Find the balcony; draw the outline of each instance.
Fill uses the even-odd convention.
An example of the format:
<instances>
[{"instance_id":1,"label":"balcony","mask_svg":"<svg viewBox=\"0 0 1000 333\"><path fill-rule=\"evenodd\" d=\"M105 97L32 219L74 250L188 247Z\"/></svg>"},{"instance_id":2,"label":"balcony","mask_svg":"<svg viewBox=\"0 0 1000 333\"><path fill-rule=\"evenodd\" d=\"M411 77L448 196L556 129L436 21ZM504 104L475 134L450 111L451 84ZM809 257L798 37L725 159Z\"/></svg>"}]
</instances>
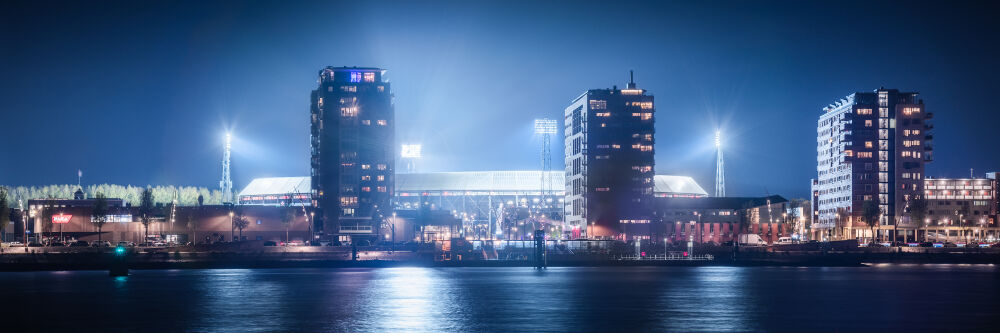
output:
<instances>
[{"instance_id":1,"label":"balcony","mask_svg":"<svg viewBox=\"0 0 1000 333\"><path fill-rule=\"evenodd\" d=\"M372 226L368 225L341 225L339 231L343 234L372 234L373 232Z\"/></svg>"}]
</instances>

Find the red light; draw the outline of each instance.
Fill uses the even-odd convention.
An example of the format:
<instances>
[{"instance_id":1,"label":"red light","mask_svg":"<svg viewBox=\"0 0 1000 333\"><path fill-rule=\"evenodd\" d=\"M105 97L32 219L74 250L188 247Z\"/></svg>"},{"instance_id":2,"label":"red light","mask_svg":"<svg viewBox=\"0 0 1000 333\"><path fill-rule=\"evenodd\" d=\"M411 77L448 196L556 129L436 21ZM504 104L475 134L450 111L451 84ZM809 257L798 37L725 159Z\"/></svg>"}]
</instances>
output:
<instances>
[{"instance_id":1,"label":"red light","mask_svg":"<svg viewBox=\"0 0 1000 333\"><path fill-rule=\"evenodd\" d=\"M683 254L684 257L688 256L688 252L684 251Z\"/></svg>"},{"instance_id":2,"label":"red light","mask_svg":"<svg viewBox=\"0 0 1000 333\"><path fill-rule=\"evenodd\" d=\"M646 252L642 251L644 252L641 252L641 256L646 256Z\"/></svg>"}]
</instances>

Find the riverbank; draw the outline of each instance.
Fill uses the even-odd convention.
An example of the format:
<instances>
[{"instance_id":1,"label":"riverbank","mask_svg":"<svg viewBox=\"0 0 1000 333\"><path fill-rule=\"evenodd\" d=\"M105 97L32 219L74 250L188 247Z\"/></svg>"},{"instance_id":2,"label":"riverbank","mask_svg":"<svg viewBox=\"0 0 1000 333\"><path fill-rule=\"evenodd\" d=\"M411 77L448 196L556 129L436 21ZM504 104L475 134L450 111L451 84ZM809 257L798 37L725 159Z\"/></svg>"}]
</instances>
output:
<instances>
[{"instance_id":1,"label":"riverbank","mask_svg":"<svg viewBox=\"0 0 1000 333\"><path fill-rule=\"evenodd\" d=\"M129 269L246 269L269 268L359 268L398 267L533 267L537 263L529 257L522 260L434 260L434 254L406 251L364 251L358 253L358 260L351 260L351 251L268 251L246 252L181 252L153 251L149 252L131 251L125 256ZM797 252L745 251L738 254L715 251L713 260L691 260L619 259L599 254L549 254L545 264L549 267L658 266L760 266L845 267L884 263L917 264L1000 264L1000 255L994 251L973 252L941 251L907 252L885 251L879 251ZM8 253L0 256L0 271L107 270L115 259L113 254L106 252L63 252L59 253Z\"/></svg>"}]
</instances>

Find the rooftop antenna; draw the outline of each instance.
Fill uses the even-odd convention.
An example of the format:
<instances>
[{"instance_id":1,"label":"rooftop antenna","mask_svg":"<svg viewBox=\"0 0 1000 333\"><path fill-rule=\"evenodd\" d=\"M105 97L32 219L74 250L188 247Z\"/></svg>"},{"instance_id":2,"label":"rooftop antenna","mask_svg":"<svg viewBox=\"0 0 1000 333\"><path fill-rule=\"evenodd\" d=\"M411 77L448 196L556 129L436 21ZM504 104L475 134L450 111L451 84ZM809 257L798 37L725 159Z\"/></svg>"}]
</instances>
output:
<instances>
[{"instance_id":1,"label":"rooftop antenna","mask_svg":"<svg viewBox=\"0 0 1000 333\"><path fill-rule=\"evenodd\" d=\"M78 169L78 187L81 187L82 189L81 183L82 185L82 170L80 169Z\"/></svg>"},{"instance_id":2,"label":"rooftop antenna","mask_svg":"<svg viewBox=\"0 0 1000 333\"><path fill-rule=\"evenodd\" d=\"M634 81L634 75L633 70L630 70L630 80L627 86L629 90L630 89L635 89L636 85Z\"/></svg>"}]
</instances>

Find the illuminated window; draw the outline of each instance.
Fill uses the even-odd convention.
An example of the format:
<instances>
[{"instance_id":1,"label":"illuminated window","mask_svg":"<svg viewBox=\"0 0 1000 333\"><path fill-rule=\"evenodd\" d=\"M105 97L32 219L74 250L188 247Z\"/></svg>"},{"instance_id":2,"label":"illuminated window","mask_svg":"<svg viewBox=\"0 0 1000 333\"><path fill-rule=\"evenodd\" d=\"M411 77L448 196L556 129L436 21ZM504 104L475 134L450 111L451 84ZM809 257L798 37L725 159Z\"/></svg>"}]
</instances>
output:
<instances>
[{"instance_id":1,"label":"illuminated window","mask_svg":"<svg viewBox=\"0 0 1000 333\"><path fill-rule=\"evenodd\" d=\"M862 115L871 115L872 113L872 109L868 109L867 108L863 109L857 109L857 114Z\"/></svg>"},{"instance_id":2,"label":"illuminated window","mask_svg":"<svg viewBox=\"0 0 1000 333\"><path fill-rule=\"evenodd\" d=\"M610 146L614 149L620 149L620 145L618 144L614 144Z\"/></svg>"},{"instance_id":3,"label":"illuminated window","mask_svg":"<svg viewBox=\"0 0 1000 333\"><path fill-rule=\"evenodd\" d=\"M862 158L870 158L873 156L872 152L858 152L857 155L857 157Z\"/></svg>"},{"instance_id":4,"label":"illuminated window","mask_svg":"<svg viewBox=\"0 0 1000 333\"><path fill-rule=\"evenodd\" d=\"M385 180L385 176L383 175L378 175L377 177L377 181L383 181Z\"/></svg>"},{"instance_id":5,"label":"illuminated window","mask_svg":"<svg viewBox=\"0 0 1000 333\"><path fill-rule=\"evenodd\" d=\"M647 102L642 102L641 104L641 108L645 110L648 110L653 108L653 102L649 101Z\"/></svg>"},{"instance_id":6,"label":"illuminated window","mask_svg":"<svg viewBox=\"0 0 1000 333\"><path fill-rule=\"evenodd\" d=\"M378 164L377 167L378 170L386 170L386 165L384 164Z\"/></svg>"},{"instance_id":7,"label":"illuminated window","mask_svg":"<svg viewBox=\"0 0 1000 333\"><path fill-rule=\"evenodd\" d=\"M866 141L864 144L865 148L873 148L873 142L871 141Z\"/></svg>"},{"instance_id":8,"label":"illuminated window","mask_svg":"<svg viewBox=\"0 0 1000 333\"><path fill-rule=\"evenodd\" d=\"M600 127L604 128L606 127L606 123L602 123L601 122Z\"/></svg>"},{"instance_id":9,"label":"illuminated window","mask_svg":"<svg viewBox=\"0 0 1000 333\"><path fill-rule=\"evenodd\" d=\"M367 82L374 82L375 80L375 73L371 72L368 72L364 73L364 81Z\"/></svg>"},{"instance_id":10,"label":"illuminated window","mask_svg":"<svg viewBox=\"0 0 1000 333\"><path fill-rule=\"evenodd\" d=\"M387 125L387 121L385 120L379 119L381 120L377 120L377 124L380 126L385 126Z\"/></svg>"},{"instance_id":11,"label":"illuminated window","mask_svg":"<svg viewBox=\"0 0 1000 333\"><path fill-rule=\"evenodd\" d=\"M355 106L351 107L341 107L341 110L342 116L347 117L353 117L357 116L358 108Z\"/></svg>"},{"instance_id":12,"label":"illuminated window","mask_svg":"<svg viewBox=\"0 0 1000 333\"><path fill-rule=\"evenodd\" d=\"M364 187L362 187L361 190L363 192L370 192L370 187L366 186Z\"/></svg>"},{"instance_id":13,"label":"illuminated window","mask_svg":"<svg viewBox=\"0 0 1000 333\"><path fill-rule=\"evenodd\" d=\"M598 113L595 113L595 116L600 117L610 117L610 112L602 112Z\"/></svg>"},{"instance_id":14,"label":"illuminated window","mask_svg":"<svg viewBox=\"0 0 1000 333\"><path fill-rule=\"evenodd\" d=\"M601 110L606 109L606 101L602 100L591 100L589 101L590 109L593 110Z\"/></svg>"},{"instance_id":15,"label":"illuminated window","mask_svg":"<svg viewBox=\"0 0 1000 333\"><path fill-rule=\"evenodd\" d=\"M370 169L370 165L366 164L362 164L361 167L362 170L366 170Z\"/></svg>"},{"instance_id":16,"label":"illuminated window","mask_svg":"<svg viewBox=\"0 0 1000 333\"><path fill-rule=\"evenodd\" d=\"M361 180L364 181L370 181L371 178L370 175L363 175L365 176L361 176Z\"/></svg>"},{"instance_id":17,"label":"illuminated window","mask_svg":"<svg viewBox=\"0 0 1000 333\"><path fill-rule=\"evenodd\" d=\"M653 113L649 112L645 112L647 113L642 113L641 120L643 120L643 121L652 119L653 115Z\"/></svg>"},{"instance_id":18,"label":"illuminated window","mask_svg":"<svg viewBox=\"0 0 1000 333\"><path fill-rule=\"evenodd\" d=\"M865 127L872 127L873 125L873 124L872 120L865 120Z\"/></svg>"},{"instance_id":19,"label":"illuminated window","mask_svg":"<svg viewBox=\"0 0 1000 333\"><path fill-rule=\"evenodd\" d=\"M371 124L370 120L366 119L365 120L361 120L361 124L364 125L369 125Z\"/></svg>"},{"instance_id":20,"label":"illuminated window","mask_svg":"<svg viewBox=\"0 0 1000 333\"><path fill-rule=\"evenodd\" d=\"M384 92L384 86L378 86L378 92Z\"/></svg>"},{"instance_id":21,"label":"illuminated window","mask_svg":"<svg viewBox=\"0 0 1000 333\"><path fill-rule=\"evenodd\" d=\"M344 92L355 92L357 91L357 87L355 86L341 86L340 89Z\"/></svg>"},{"instance_id":22,"label":"illuminated window","mask_svg":"<svg viewBox=\"0 0 1000 333\"><path fill-rule=\"evenodd\" d=\"M912 115L918 113L920 113L920 108L908 107L907 108L903 108L903 114L907 116Z\"/></svg>"},{"instance_id":23,"label":"illuminated window","mask_svg":"<svg viewBox=\"0 0 1000 333\"><path fill-rule=\"evenodd\" d=\"M606 187L600 187L595 189L595 190L601 192L605 192L610 191L610 188Z\"/></svg>"},{"instance_id":24,"label":"illuminated window","mask_svg":"<svg viewBox=\"0 0 1000 333\"><path fill-rule=\"evenodd\" d=\"M385 186L378 186L377 188L378 192L387 192L387 187Z\"/></svg>"}]
</instances>

